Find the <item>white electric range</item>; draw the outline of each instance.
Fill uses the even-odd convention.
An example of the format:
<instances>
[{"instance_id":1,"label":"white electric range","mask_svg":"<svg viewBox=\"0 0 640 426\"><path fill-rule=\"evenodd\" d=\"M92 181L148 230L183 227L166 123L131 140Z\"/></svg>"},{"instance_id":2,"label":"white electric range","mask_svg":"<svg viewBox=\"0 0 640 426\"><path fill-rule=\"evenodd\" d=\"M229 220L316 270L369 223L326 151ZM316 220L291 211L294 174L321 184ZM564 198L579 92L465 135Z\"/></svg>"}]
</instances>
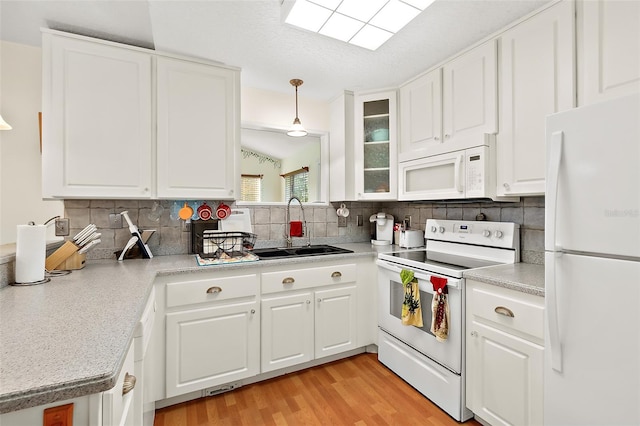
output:
<instances>
[{"instance_id":1,"label":"white electric range","mask_svg":"<svg viewBox=\"0 0 640 426\"><path fill-rule=\"evenodd\" d=\"M426 223L425 234L426 248L388 253L379 253L378 258L378 323L379 327L378 354L379 360L459 422L470 418L473 414L465 407L464 382L464 364L465 297L463 271L484 266L520 262L519 224L501 222L440 220L429 219ZM423 327L403 325L401 319L402 303L404 299L404 290L399 273L404 269L412 271L419 284ZM432 302L434 291L432 277L446 279L449 319L448 336L445 341L438 341L431 331L432 316Z\"/></svg>"}]
</instances>

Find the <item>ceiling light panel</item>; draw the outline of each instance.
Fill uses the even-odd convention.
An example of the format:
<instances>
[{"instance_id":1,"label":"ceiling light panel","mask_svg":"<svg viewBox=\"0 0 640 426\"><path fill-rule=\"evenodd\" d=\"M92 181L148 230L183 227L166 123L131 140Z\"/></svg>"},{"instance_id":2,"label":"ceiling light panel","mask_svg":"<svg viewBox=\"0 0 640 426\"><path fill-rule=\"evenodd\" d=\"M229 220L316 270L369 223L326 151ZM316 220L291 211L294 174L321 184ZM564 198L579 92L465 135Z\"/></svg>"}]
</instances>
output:
<instances>
[{"instance_id":1,"label":"ceiling light panel","mask_svg":"<svg viewBox=\"0 0 640 426\"><path fill-rule=\"evenodd\" d=\"M350 41L350 43L371 50L375 50L387 41L391 37L393 36L393 33L380 29L370 25L365 25Z\"/></svg>"},{"instance_id":2,"label":"ceiling light panel","mask_svg":"<svg viewBox=\"0 0 640 426\"><path fill-rule=\"evenodd\" d=\"M375 50L420 13L425 8L436 0L294 0L293 6L284 22L289 24L365 48Z\"/></svg>"},{"instance_id":3,"label":"ceiling light panel","mask_svg":"<svg viewBox=\"0 0 640 426\"><path fill-rule=\"evenodd\" d=\"M408 4L421 10L422 11L424 10L432 4L435 0L402 0L403 2Z\"/></svg>"},{"instance_id":4,"label":"ceiling light panel","mask_svg":"<svg viewBox=\"0 0 640 426\"><path fill-rule=\"evenodd\" d=\"M340 4L342 0L308 0L311 2L324 7L328 9L335 10Z\"/></svg>"},{"instance_id":5,"label":"ceiling light panel","mask_svg":"<svg viewBox=\"0 0 640 426\"><path fill-rule=\"evenodd\" d=\"M357 19L366 23L379 12L381 8L386 4L388 0L368 0L364 1L360 0L343 0L339 6L337 11L343 14Z\"/></svg>"},{"instance_id":6,"label":"ceiling light panel","mask_svg":"<svg viewBox=\"0 0 640 426\"><path fill-rule=\"evenodd\" d=\"M360 21L338 13L333 13L329 19L321 29L319 33L342 41L347 42L364 26L364 23Z\"/></svg>"},{"instance_id":7,"label":"ceiling light panel","mask_svg":"<svg viewBox=\"0 0 640 426\"><path fill-rule=\"evenodd\" d=\"M369 23L385 30L395 33L401 29L417 16L421 11L400 1L396 0L391 0L373 17Z\"/></svg>"},{"instance_id":8,"label":"ceiling light panel","mask_svg":"<svg viewBox=\"0 0 640 426\"><path fill-rule=\"evenodd\" d=\"M314 32L318 32L330 16L332 11L318 5L305 0L297 0L285 20L286 23Z\"/></svg>"}]
</instances>

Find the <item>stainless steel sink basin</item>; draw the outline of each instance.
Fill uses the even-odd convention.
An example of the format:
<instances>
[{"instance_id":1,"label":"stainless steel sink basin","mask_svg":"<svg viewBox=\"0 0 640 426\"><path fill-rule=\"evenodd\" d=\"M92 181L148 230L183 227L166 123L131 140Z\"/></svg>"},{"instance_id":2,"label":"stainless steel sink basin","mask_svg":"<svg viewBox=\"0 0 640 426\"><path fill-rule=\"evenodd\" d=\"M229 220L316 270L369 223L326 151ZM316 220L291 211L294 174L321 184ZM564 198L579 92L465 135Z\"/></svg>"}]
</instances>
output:
<instances>
[{"instance_id":1,"label":"stainless steel sink basin","mask_svg":"<svg viewBox=\"0 0 640 426\"><path fill-rule=\"evenodd\" d=\"M268 259L292 257L314 256L334 254L353 253L353 251L328 245L313 245L308 247L276 248L270 248L254 249L253 253L261 259Z\"/></svg>"}]
</instances>

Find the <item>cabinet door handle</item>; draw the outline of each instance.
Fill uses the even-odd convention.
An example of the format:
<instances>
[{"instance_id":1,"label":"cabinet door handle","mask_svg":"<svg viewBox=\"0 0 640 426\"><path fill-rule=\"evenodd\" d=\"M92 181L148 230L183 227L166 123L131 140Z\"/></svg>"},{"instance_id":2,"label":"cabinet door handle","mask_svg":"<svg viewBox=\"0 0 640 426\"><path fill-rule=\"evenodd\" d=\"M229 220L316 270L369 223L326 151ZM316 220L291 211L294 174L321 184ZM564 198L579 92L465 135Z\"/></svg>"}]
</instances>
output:
<instances>
[{"instance_id":1,"label":"cabinet door handle","mask_svg":"<svg viewBox=\"0 0 640 426\"><path fill-rule=\"evenodd\" d=\"M341 272L337 271L336 271L331 274L332 279L333 278L338 278L342 276Z\"/></svg>"},{"instance_id":2,"label":"cabinet door handle","mask_svg":"<svg viewBox=\"0 0 640 426\"><path fill-rule=\"evenodd\" d=\"M477 337L478 335L479 334L475 331L471 331L470 334L472 337Z\"/></svg>"},{"instance_id":3,"label":"cabinet door handle","mask_svg":"<svg viewBox=\"0 0 640 426\"><path fill-rule=\"evenodd\" d=\"M513 318L514 316L514 312L509 309L505 307L501 306L497 306L494 310L495 313L502 315Z\"/></svg>"},{"instance_id":4,"label":"cabinet door handle","mask_svg":"<svg viewBox=\"0 0 640 426\"><path fill-rule=\"evenodd\" d=\"M123 385L123 389L122 394L124 395L128 393L132 390L134 389L136 382L136 377L132 375L127 372L126 374L125 372L125 377Z\"/></svg>"},{"instance_id":5,"label":"cabinet door handle","mask_svg":"<svg viewBox=\"0 0 640 426\"><path fill-rule=\"evenodd\" d=\"M312 302L310 300L306 300L306 304L310 304Z\"/></svg>"},{"instance_id":6,"label":"cabinet door handle","mask_svg":"<svg viewBox=\"0 0 640 426\"><path fill-rule=\"evenodd\" d=\"M282 280L282 284L291 284L295 282L295 279L292 277L287 277Z\"/></svg>"},{"instance_id":7,"label":"cabinet door handle","mask_svg":"<svg viewBox=\"0 0 640 426\"><path fill-rule=\"evenodd\" d=\"M440 139L440 137L438 136L434 136L434 140L437 141L441 140Z\"/></svg>"},{"instance_id":8,"label":"cabinet door handle","mask_svg":"<svg viewBox=\"0 0 640 426\"><path fill-rule=\"evenodd\" d=\"M221 292L222 291L221 287L216 286L208 288L206 292L212 294L216 294Z\"/></svg>"},{"instance_id":9,"label":"cabinet door handle","mask_svg":"<svg viewBox=\"0 0 640 426\"><path fill-rule=\"evenodd\" d=\"M253 314L255 314L256 310L255 312L255 309L251 309L250 313Z\"/></svg>"}]
</instances>

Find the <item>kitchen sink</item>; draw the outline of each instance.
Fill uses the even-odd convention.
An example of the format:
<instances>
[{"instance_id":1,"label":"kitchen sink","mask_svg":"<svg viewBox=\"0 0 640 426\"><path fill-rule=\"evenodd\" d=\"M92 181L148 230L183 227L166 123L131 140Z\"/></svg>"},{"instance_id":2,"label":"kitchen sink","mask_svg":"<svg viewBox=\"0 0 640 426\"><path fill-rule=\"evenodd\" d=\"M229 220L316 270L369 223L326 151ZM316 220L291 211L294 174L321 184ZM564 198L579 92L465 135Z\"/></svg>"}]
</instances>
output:
<instances>
[{"instance_id":1,"label":"kitchen sink","mask_svg":"<svg viewBox=\"0 0 640 426\"><path fill-rule=\"evenodd\" d=\"M278 248L270 248L254 249L253 253L261 259L268 259L292 257L296 257L313 256L334 254L353 253L353 250L343 249L338 247L327 245L314 245L306 247Z\"/></svg>"}]
</instances>

